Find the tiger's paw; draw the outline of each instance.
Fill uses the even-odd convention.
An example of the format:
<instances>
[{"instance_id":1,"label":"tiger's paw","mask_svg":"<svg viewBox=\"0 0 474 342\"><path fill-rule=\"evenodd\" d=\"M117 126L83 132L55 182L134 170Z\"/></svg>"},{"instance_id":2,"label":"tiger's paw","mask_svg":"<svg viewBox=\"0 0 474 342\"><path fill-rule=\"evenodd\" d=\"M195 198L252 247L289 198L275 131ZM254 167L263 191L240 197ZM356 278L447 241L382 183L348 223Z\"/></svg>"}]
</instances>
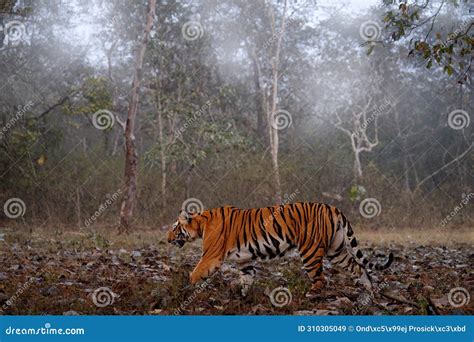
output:
<instances>
[{"instance_id":1,"label":"tiger's paw","mask_svg":"<svg viewBox=\"0 0 474 342\"><path fill-rule=\"evenodd\" d=\"M195 273L196 272L192 272L191 274L190 272L189 278L190 284L194 285L198 283L201 279L201 276L200 275Z\"/></svg>"},{"instance_id":2,"label":"tiger's paw","mask_svg":"<svg viewBox=\"0 0 474 342\"><path fill-rule=\"evenodd\" d=\"M325 287L326 283L324 280L317 280L312 286L310 290L305 294L306 298L313 298L320 297L321 295L321 290Z\"/></svg>"}]
</instances>

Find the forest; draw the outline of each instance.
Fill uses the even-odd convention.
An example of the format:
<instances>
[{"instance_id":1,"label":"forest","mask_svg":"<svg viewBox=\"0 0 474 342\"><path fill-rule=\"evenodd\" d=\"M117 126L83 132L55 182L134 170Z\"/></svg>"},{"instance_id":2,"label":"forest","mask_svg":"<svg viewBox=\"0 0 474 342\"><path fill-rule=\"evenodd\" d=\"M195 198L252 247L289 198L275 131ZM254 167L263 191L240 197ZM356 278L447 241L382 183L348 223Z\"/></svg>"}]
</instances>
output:
<instances>
[{"instance_id":1,"label":"forest","mask_svg":"<svg viewBox=\"0 0 474 342\"><path fill-rule=\"evenodd\" d=\"M235 0L0 0L0 297L1 314L364 314L473 314L474 264L473 241L474 153L472 60L474 7L468 0L259 0L255 1ZM393 267L374 276L389 292L371 299L350 278L328 266L330 282L317 301L308 301L303 294L310 285L297 255L262 263L250 296L241 299L233 283L239 273L231 262L197 289L190 286L187 277L201 254L201 241L179 249L166 243L166 233L182 209L192 212L229 205L241 208L257 208L304 201L326 203L341 209L352 223L362 247L372 259L391 250L396 257ZM275 289L284 289L284 306L274 300Z\"/></svg>"}]
</instances>

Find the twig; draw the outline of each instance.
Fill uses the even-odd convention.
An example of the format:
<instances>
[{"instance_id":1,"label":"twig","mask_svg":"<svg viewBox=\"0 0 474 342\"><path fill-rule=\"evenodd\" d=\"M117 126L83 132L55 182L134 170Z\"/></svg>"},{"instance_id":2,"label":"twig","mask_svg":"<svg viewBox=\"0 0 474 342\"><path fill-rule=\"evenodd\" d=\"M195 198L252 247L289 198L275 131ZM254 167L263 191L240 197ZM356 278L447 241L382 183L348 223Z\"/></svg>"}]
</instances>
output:
<instances>
[{"instance_id":1,"label":"twig","mask_svg":"<svg viewBox=\"0 0 474 342\"><path fill-rule=\"evenodd\" d=\"M381 295L385 297L393 300L396 301L413 306L419 309L422 308L417 303L413 302L401 297L395 296L394 294L384 291L383 292L379 292L380 294Z\"/></svg>"},{"instance_id":2,"label":"twig","mask_svg":"<svg viewBox=\"0 0 474 342\"><path fill-rule=\"evenodd\" d=\"M418 189L421 185L434 176L443 170L448 167L455 162L457 162L462 159L465 155L467 155L470 150L474 147L474 143L471 143L471 144L465 151L437 170L419 182L416 187Z\"/></svg>"},{"instance_id":3,"label":"twig","mask_svg":"<svg viewBox=\"0 0 474 342\"><path fill-rule=\"evenodd\" d=\"M430 308L432 309L435 315L440 315L440 313L438 309L431 299L432 298L428 295L426 298Z\"/></svg>"}]
</instances>

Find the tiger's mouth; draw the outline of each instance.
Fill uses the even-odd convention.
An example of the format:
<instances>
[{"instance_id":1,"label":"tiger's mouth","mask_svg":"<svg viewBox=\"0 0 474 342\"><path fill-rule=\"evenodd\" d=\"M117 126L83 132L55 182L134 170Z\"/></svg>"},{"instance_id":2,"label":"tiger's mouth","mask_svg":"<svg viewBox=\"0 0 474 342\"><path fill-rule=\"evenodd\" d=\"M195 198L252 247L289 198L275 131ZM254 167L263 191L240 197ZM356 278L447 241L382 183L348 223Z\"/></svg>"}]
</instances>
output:
<instances>
[{"instance_id":1,"label":"tiger's mouth","mask_svg":"<svg viewBox=\"0 0 474 342\"><path fill-rule=\"evenodd\" d=\"M184 240L173 240L171 243L174 245L179 246L177 247L182 248L184 245L186 241Z\"/></svg>"}]
</instances>

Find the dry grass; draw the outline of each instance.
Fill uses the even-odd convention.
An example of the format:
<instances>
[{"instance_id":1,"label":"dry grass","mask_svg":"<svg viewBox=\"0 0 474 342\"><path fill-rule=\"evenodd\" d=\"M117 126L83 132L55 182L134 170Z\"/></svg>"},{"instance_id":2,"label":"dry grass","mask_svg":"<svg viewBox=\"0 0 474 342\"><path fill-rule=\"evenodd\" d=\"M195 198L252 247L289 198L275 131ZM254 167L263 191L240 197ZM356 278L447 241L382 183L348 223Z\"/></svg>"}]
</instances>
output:
<instances>
[{"instance_id":1,"label":"dry grass","mask_svg":"<svg viewBox=\"0 0 474 342\"><path fill-rule=\"evenodd\" d=\"M474 231L473 227L459 227L455 229L413 228L400 228L388 230L369 230L355 231L358 238L362 243L367 242L384 245L390 242L402 245L409 243L413 244L428 245L443 245L450 246L461 243L474 244Z\"/></svg>"},{"instance_id":2,"label":"dry grass","mask_svg":"<svg viewBox=\"0 0 474 342\"><path fill-rule=\"evenodd\" d=\"M84 242L91 241L91 238L105 241L112 246L116 247L131 248L137 248L160 244L166 241L166 232L148 227L140 227L130 234L126 235L118 235L116 230L111 226L102 226L95 229L89 229L40 227L22 226L18 225L13 228L4 228L0 227L0 231L11 237L14 240L30 240L35 242L57 240L74 243L80 241ZM359 229L355 228L357 238L362 245L371 245L386 246L392 243L400 245L411 244L440 246L450 246L458 244L469 244L474 245L474 231L473 227L458 227L454 229L416 228L408 228L388 229ZM201 244L198 240L197 244Z\"/></svg>"}]
</instances>

